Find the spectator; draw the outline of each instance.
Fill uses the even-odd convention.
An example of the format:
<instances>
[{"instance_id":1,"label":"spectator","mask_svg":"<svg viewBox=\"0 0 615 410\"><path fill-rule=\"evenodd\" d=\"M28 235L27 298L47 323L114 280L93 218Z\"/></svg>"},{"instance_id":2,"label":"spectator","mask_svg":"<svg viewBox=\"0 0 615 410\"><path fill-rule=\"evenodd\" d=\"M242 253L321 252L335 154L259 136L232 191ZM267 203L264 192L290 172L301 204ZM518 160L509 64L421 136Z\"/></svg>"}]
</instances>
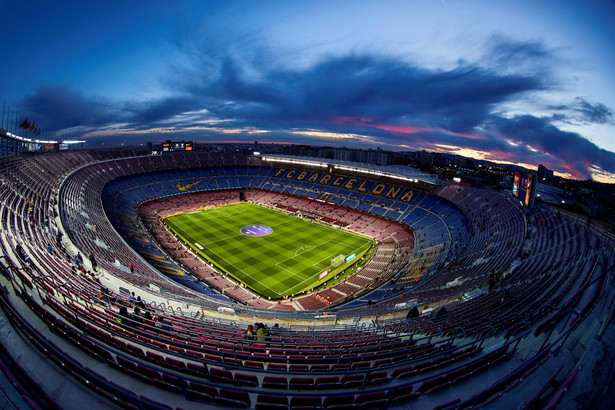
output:
<instances>
[{"instance_id":1,"label":"spectator","mask_svg":"<svg viewBox=\"0 0 615 410\"><path fill-rule=\"evenodd\" d=\"M158 325L156 326L165 331L172 331L173 329L174 328L170 325L166 323L166 321L163 316L159 316L158 319Z\"/></svg>"},{"instance_id":2,"label":"spectator","mask_svg":"<svg viewBox=\"0 0 615 410\"><path fill-rule=\"evenodd\" d=\"M120 306L119 314L117 318L117 322L123 325L130 326L132 325L130 321L131 317L127 310L128 309L124 306Z\"/></svg>"},{"instance_id":3,"label":"spectator","mask_svg":"<svg viewBox=\"0 0 615 410\"><path fill-rule=\"evenodd\" d=\"M133 310L132 320L133 324L133 327L136 327L138 325L143 324L143 320L141 316L141 311L139 307L137 306L135 306Z\"/></svg>"},{"instance_id":4,"label":"spectator","mask_svg":"<svg viewBox=\"0 0 615 410\"><path fill-rule=\"evenodd\" d=\"M139 308L144 309L146 308L145 304L139 295L138 297L137 295L135 304L136 304Z\"/></svg>"},{"instance_id":5,"label":"spectator","mask_svg":"<svg viewBox=\"0 0 615 410\"><path fill-rule=\"evenodd\" d=\"M255 335L254 330L252 325L249 325L246 330L245 333L245 340L248 341L254 341L255 339Z\"/></svg>"},{"instance_id":6,"label":"spectator","mask_svg":"<svg viewBox=\"0 0 615 410\"><path fill-rule=\"evenodd\" d=\"M269 331L263 323L257 323L256 332L256 340L259 342L266 342L268 339L270 335Z\"/></svg>"},{"instance_id":7,"label":"spectator","mask_svg":"<svg viewBox=\"0 0 615 410\"><path fill-rule=\"evenodd\" d=\"M488 283L488 287L489 291L492 291L496 284L496 279L495 275L491 275L491 276Z\"/></svg>"},{"instance_id":8,"label":"spectator","mask_svg":"<svg viewBox=\"0 0 615 410\"><path fill-rule=\"evenodd\" d=\"M97 262L93 254L90 254L89 257L89 259L91 263L92 267L94 271L97 271Z\"/></svg>"},{"instance_id":9,"label":"spectator","mask_svg":"<svg viewBox=\"0 0 615 410\"><path fill-rule=\"evenodd\" d=\"M111 303L115 303L117 299L116 298L109 289L101 285L100 287L100 291L99 296L102 295L102 296L106 302Z\"/></svg>"},{"instance_id":10,"label":"spectator","mask_svg":"<svg viewBox=\"0 0 615 410\"><path fill-rule=\"evenodd\" d=\"M20 244L17 244L15 248L15 252L21 261L30 265L32 261L31 261L30 257L26 254L24 250Z\"/></svg>"},{"instance_id":11,"label":"spectator","mask_svg":"<svg viewBox=\"0 0 615 410\"><path fill-rule=\"evenodd\" d=\"M407 315L407 319L414 318L418 318L419 316L419 312L417 307L415 306L412 308L411 308Z\"/></svg>"},{"instance_id":12,"label":"spectator","mask_svg":"<svg viewBox=\"0 0 615 410\"><path fill-rule=\"evenodd\" d=\"M155 323L150 312L148 311L146 311L144 315L143 322L145 325L153 327L154 325L155 327Z\"/></svg>"},{"instance_id":13,"label":"spectator","mask_svg":"<svg viewBox=\"0 0 615 410\"><path fill-rule=\"evenodd\" d=\"M510 291L507 290L502 297L500 301L500 304L505 304L511 300L512 298Z\"/></svg>"},{"instance_id":14,"label":"spectator","mask_svg":"<svg viewBox=\"0 0 615 410\"><path fill-rule=\"evenodd\" d=\"M448 311L444 305L438 312L436 316L439 317L444 317L448 315Z\"/></svg>"}]
</instances>

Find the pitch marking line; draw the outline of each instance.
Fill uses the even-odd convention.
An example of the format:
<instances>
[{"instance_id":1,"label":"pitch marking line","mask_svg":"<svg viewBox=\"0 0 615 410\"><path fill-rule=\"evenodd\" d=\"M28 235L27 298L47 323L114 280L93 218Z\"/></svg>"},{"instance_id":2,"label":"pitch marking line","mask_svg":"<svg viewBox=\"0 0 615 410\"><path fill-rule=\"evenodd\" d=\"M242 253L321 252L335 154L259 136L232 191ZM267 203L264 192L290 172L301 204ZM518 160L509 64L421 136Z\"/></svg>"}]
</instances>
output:
<instances>
[{"instance_id":1,"label":"pitch marking line","mask_svg":"<svg viewBox=\"0 0 615 410\"><path fill-rule=\"evenodd\" d=\"M303 275L300 275L295 272L290 270L286 268L280 267L277 268L279 269L285 271L293 276L298 277L302 279L305 279ZM306 280L313 276L311 275L310 275ZM273 266L275 266L277 267L277 264Z\"/></svg>"},{"instance_id":2,"label":"pitch marking line","mask_svg":"<svg viewBox=\"0 0 615 410\"><path fill-rule=\"evenodd\" d=\"M316 247L314 246L304 246L300 248L298 248L295 252L295 256L297 256L309 251ZM299 252L302 251L304 252Z\"/></svg>"},{"instance_id":3,"label":"pitch marking line","mask_svg":"<svg viewBox=\"0 0 615 410\"><path fill-rule=\"evenodd\" d=\"M234 215L248 212L248 210L242 210L234 212L224 213L222 215L212 216L199 216L198 218L192 215L192 212L187 213L183 214L188 218L194 221L199 222L206 221L210 219L214 219L225 218ZM194 212L202 215L207 212L213 210L211 209L207 210Z\"/></svg>"},{"instance_id":4,"label":"pitch marking line","mask_svg":"<svg viewBox=\"0 0 615 410\"><path fill-rule=\"evenodd\" d=\"M249 277L244 270L241 269L237 267L237 266L230 262L225 258L215 252L212 251L217 257L223 260L227 263L232 266L238 271L242 273L245 277ZM274 293L278 294L276 295L281 295L281 293L261 283L259 285L265 287ZM250 289L252 289L251 285L250 287L249 285ZM243 280L240 281L243 283ZM235 279L234 276L233 279Z\"/></svg>"},{"instance_id":5,"label":"pitch marking line","mask_svg":"<svg viewBox=\"0 0 615 410\"><path fill-rule=\"evenodd\" d=\"M292 294L295 289L302 289L304 283L308 281L309 280L313 279L313 276L311 276L307 278L293 287L288 289L287 292L287 294Z\"/></svg>"},{"instance_id":6,"label":"pitch marking line","mask_svg":"<svg viewBox=\"0 0 615 410\"><path fill-rule=\"evenodd\" d=\"M301 255L304 253L308 252L308 250L297 255L297 254L295 251L295 256L290 257L280 261L275 264L276 267L277 265L296 258L296 257ZM318 245L312 247L310 250L318 248L327 244L330 242L336 242L335 240L331 240L331 239Z\"/></svg>"},{"instance_id":7,"label":"pitch marking line","mask_svg":"<svg viewBox=\"0 0 615 410\"><path fill-rule=\"evenodd\" d=\"M307 246L299 248L295 252L295 256L288 258L276 263L274 266L279 269L282 270L295 277L303 280L292 287L287 289L286 292L279 292L262 283L259 285L280 296L285 293L288 294L293 293L294 290L302 288L304 283L314 278L315 274L305 277L278 265L326 244L330 242L340 244L346 247L351 246L346 243L335 239L330 239L325 242L315 246ZM237 271L242 273L244 277L249 277L246 272L227 260L207 246L219 242L226 241L232 238L243 236L241 233L221 239L205 243L199 242L210 252L219 258L223 260ZM317 270L323 270L317 266L325 261L330 260L339 253L335 253L330 256L324 258L312 265ZM209 219L218 218L221 216L206 218L197 218L191 215L187 215L189 219L199 222ZM270 226L278 226L296 221L291 219L277 224L270 224ZM244 213L250 210L243 210L241 211L225 214L224 216ZM193 243L198 241L191 235L186 235L193 239ZM326 265L323 269L330 266L330 263L325 263Z\"/></svg>"},{"instance_id":8,"label":"pitch marking line","mask_svg":"<svg viewBox=\"0 0 615 410\"><path fill-rule=\"evenodd\" d=\"M315 262L312 266L320 270L321 269L325 269L331 265L330 261L335 257L338 255L335 253L333 253L333 254L320 260ZM322 264L323 267L321 268L318 266ZM325 262L328 261L330 262Z\"/></svg>"},{"instance_id":9,"label":"pitch marking line","mask_svg":"<svg viewBox=\"0 0 615 410\"><path fill-rule=\"evenodd\" d=\"M247 235L240 233L234 235L223 238L218 240L212 241L205 243L200 242L203 246L208 247L208 245L215 244L215 243L228 241L230 239L239 237L243 237ZM284 224L287 223L292 222L292 220L290 221L286 221L276 224L272 224L267 226L274 227L279 226Z\"/></svg>"}]
</instances>

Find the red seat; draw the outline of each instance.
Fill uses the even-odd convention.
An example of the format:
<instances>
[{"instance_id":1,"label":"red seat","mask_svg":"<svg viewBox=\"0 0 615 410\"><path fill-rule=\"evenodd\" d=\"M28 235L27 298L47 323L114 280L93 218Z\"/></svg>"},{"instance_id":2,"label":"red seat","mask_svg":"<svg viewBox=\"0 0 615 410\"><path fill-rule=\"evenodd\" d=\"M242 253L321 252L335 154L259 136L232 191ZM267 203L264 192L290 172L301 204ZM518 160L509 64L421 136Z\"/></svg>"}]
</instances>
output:
<instances>
[{"instance_id":1,"label":"red seat","mask_svg":"<svg viewBox=\"0 0 615 410\"><path fill-rule=\"evenodd\" d=\"M224 388L220 388L219 394L219 398L229 399L238 403L241 408L241 403L245 403L248 408L250 404L250 398L248 393L244 391L230 389Z\"/></svg>"},{"instance_id":2,"label":"red seat","mask_svg":"<svg viewBox=\"0 0 615 410\"><path fill-rule=\"evenodd\" d=\"M317 409L322 408L322 401L320 397L316 396L296 396L291 398L290 405L292 409L300 408L311 409Z\"/></svg>"},{"instance_id":3,"label":"red seat","mask_svg":"<svg viewBox=\"0 0 615 410\"><path fill-rule=\"evenodd\" d=\"M289 401L287 396L278 395L264 394L262 393L258 395L257 400L257 405L258 403L269 404L274 404L288 406Z\"/></svg>"},{"instance_id":4,"label":"red seat","mask_svg":"<svg viewBox=\"0 0 615 410\"><path fill-rule=\"evenodd\" d=\"M147 377L154 379L159 379L160 377L160 373L156 370L150 367L145 366L138 363L136 371L141 374Z\"/></svg>"},{"instance_id":5,"label":"red seat","mask_svg":"<svg viewBox=\"0 0 615 410\"><path fill-rule=\"evenodd\" d=\"M283 389L287 389L288 387L288 382L287 378L284 377L266 376L263 378L262 387L264 388Z\"/></svg>"},{"instance_id":6,"label":"red seat","mask_svg":"<svg viewBox=\"0 0 615 410\"><path fill-rule=\"evenodd\" d=\"M319 389L334 389L339 388L343 385L340 382L340 381L338 376L324 376L320 377L317 377L315 381L316 387Z\"/></svg>"},{"instance_id":7,"label":"red seat","mask_svg":"<svg viewBox=\"0 0 615 410\"><path fill-rule=\"evenodd\" d=\"M122 356L117 356L116 359L117 364L120 368L125 369L132 370L136 370L136 364Z\"/></svg>"},{"instance_id":8,"label":"red seat","mask_svg":"<svg viewBox=\"0 0 615 410\"><path fill-rule=\"evenodd\" d=\"M384 383L388 382L392 380L392 378L388 376L386 371L380 371L376 372L373 372L368 374L367 379L367 385L375 385Z\"/></svg>"},{"instance_id":9,"label":"red seat","mask_svg":"<svg viewBox=\"0 0 615 410\"><path fill-rule=\"evenodd\" d=\"M290 372L307 372L309 371L309 367L308 365L300 364L290 364L288 368Z\"/></svg>"},{"instance_id":10,"label":"red seat","mask_svg":"<svg viewBox=\"0 0 615 410\"><path fill-rule=\"evenodd\" d=\"M244 401L232 399L224 397L218 397L214 398L215 403L222 405L226 407L243 408L248 408L250 407L249 403L244 402Z\"/></svg>"},{"instance_id":11,"label":"red seat","mask_svg":"<svg viewBox=\"0 0 615 410\"><path fill-rule=\"evenodd\" d=\"M364 393L358 394L355 401L358 404L362 404L367 402L371 402L383 400L383 402L386 398L386 392L384 391L377 391L379 392L374 392Z\"/></svg>"},{"instance_id":12,"label":"red seat","mask_svg":"<svg viewBox=\"0 0 615 410\"><path fill-rule=\"evenodd\" d=\"M334 406L355 406L354 395L350 395L346 394L348 395L328 396L324 398L323 407L328 408Z\"/></svg>"},{"instance_id":13,"label":"red seat","mask_svg":"<svg viewBox=\"0 0 615 410\"><path fill-rule=\"evenodd\" d=\"M234 381L238 384L242 386L257 387L258 385L258 380L256 376L255 375L240 373L235 373L234 377Z\"/></svg>"},{"instance_id":14,"label":"red seat","mask_svg":"<svg viewBox=\"0 0 615 410\"><path fill-rule=\"evenodd\" d=\"M222 363L223 361L222 357L217 355L209 354L204 354L204 359L209 362Z\"/></svg>"},{"instance_id":15,"label":"red seat","mask_svg":"<svg viewBox=\"0 0 615 410\"><path fill-rule=\"evenodd\" d=\"M186 364L184 361L171 357L167 357L166 359L166 363L181 371L185 369L186 368Z\"/></svg>"},{"instance_id":16,"label":"red seat","mask_svg":"<svg viewBox=\"0 0 615 410\"><path fill-rule=\"evenodd\" d=\"M179 385L163 380L158 379L154 379L154 385L163 389L177 393L183 394L183 388Z\"/></svg>"},{"instance_id":17,"label":"red seat","mask_svg":"<svg viewBox=\"0 0 615 410\"><path fill-rule=\"evenodd\" d=\"M198 363L187 362L185 367L187 367L185 371L193 375L201 376L205 373L205 369L203 365L204 364Z\"/></svg>"},{"instance_id":18,"label":"red seat","mask_svg":"<svg viewBox=\"0 0 615 410\"><path fill-rule=\"evenodd\" d=\"M210 368L209 371L209 375L210 379L214 382L224 383L228 383L233 379L232 374L230 371L217 368Z\"/></svg>"},{"instance_id":19,"label":"red seat","mask_svg":"<svg viewBox=\"0 0 615 410\"><path fill-rule=\"evenodd\" d=\"M247 368L258 369L263 369L264 367L262 362L258 362L246 360L243 365Z\"/></svg>"},{"instance_id":20,"label":"red seat","mask_svg":"<svg viewBox=\"0 0 615 410\"><path fill-rule=\"evenodd\" d=\"M292 377L290 380L289 384L289 388L292 389L301 390L305 390L312 389L316 387L314 379L311 377Z\"/></svg>"},{"instance_id":21,"label":"red seat","mask_svg":"<svg viewBox=\"0 0 615 410\"><path fill-rule=\"evenodd\" d=\"M341 383L343 384L344 388L355 388L360 387L363 385L363 381L364 377L362 374L353 374L349 375L346 375L341 377Z\"/></svg>"},{"instance_id":22,"label":"red seat","mask_svg":"<svg viewBox=\"0 0 615 410\"><path fill-rule=\"evenodd\" d=\"M140 398L140 405L145 409L149 409L156 410L165 409L172 410L172 407L163 403L162 403L141 395Z\"/></svg>"},{"instance_id":23,"label":"red seat","mask_svg":"<svg viewBox=\"0 0 615 410\"><path fill-rule=\"evenodd\" d=\"M274 371L281 371L286 372L287 370L287 366L286 364L278 363L269 363L267 367L267 370Z\"/></svg>"},{"instance_id":24,"label":"red seat","mask_svg":"<svg viewBox=\"0 0 615 410\"><path fill-rule=\"evenodd\" d=\"M212 397L212 398L218 395L217 390L215 387L205 384L199 382L191 381L189 385L189 388L194 391L201 393L204 393Z\"/></svg>"}]
</instances>

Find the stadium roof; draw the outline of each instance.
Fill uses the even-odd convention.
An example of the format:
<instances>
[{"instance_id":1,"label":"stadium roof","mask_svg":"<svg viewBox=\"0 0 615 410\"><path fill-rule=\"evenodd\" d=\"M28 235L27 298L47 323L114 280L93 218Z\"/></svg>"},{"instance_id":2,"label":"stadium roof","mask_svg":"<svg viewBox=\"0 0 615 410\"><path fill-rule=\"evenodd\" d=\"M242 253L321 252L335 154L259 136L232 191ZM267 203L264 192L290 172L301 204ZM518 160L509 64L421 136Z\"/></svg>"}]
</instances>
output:
<instances>
[{"instance_id":1,"label":"stadium roof","mask_svg":"<svg viewBox=\"0 0 615 410\"><path fill-rule=\"evenodd\" d=\"M299 164L324 167L332 165L334 169L343 170L366 174L374 176L383 176L410 182L422 182L435 185L440 185L441 183L436 175L430 175L411 167L398 165L386 166L381 166L364 163L322 158L282 155L262 155L263 160L267 161L294 164Z\"/></svg>"}]
</instances>

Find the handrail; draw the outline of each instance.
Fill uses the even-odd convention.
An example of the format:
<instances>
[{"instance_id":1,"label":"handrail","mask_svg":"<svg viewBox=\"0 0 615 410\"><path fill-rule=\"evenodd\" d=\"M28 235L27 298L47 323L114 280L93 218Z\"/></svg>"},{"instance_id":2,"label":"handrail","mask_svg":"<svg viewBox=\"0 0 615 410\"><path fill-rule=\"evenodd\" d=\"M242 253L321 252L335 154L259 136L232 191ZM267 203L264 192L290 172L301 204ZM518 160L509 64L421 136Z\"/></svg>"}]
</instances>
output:
<instances>
[{"instance_id":1,"label":"handrail","mask_svg":"<svg viewBox=\"0 0 615 410\"><path fill-rule=\"evenodd\" d=\"M510 338L514 336L517 330L520 330L522 326L526 327L528 332L530 332L532 327L531 326L526 320L522 320L524 321L514 323L514 324L507 329L512 329L515 331L511 331L510 335L506 338L506 341L510 340Z\"/></svg>"},{"instance_id":2,"label":"handrail","mask_svg":"<svg viewBox=\"0 0 615 410\"><path fill-rule=\"evenodd\" d=\"M580 317L580 313L573 309L566 310L568 311L558 313L557 318L557 322L561 322L562 319L565 315L567 323L568 318L571 313L575 313L577 318ZM548 336L546 336L544 341L540 348L541 350L550 339L557 326L552 326ZM565 341L570 333L570 330L574 328L573 326L570 326L568 331L565 332L566 337ZM556 351L556 355L563 344L563 342L561 343ZM565 326L565 322L562 326L563 327Z\"/></svg>"}]
</instances>

